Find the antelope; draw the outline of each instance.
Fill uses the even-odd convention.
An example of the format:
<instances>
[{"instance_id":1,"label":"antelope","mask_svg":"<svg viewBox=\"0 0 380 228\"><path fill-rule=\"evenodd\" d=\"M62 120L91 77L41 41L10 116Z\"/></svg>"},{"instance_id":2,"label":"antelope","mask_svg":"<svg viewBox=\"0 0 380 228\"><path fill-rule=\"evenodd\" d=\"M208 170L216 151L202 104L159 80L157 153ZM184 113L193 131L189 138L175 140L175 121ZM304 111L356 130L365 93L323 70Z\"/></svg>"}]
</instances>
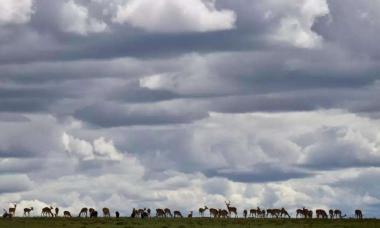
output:
<instances>
[{"instance_id":1,"label":"antelope","mask_svg":"<svg viewBox=\"0 0 380 228\"><path fill-rule=\"evenodd\" d=\"M229 200L227 204L226 200L225 203L227 207L230 217L233 216L230 214L234 213L235 214L235 218L239 216L237 216L237 211L236 207L230 207L230 202Z\"/></svg>"},{"instance_id":2,"label":"antelope","mask_svg":"<svg viewBox=\"0 0 380 228\"><path fill-rule=\"evenodd\" d=\"M218 213L218 217L221 218L228 218L228 216L229 212L227 210L223 209L219 209Z\"/></svg>"},{"instance_id":3,"label":"antelope","mask_svg":"<svg viewBox=\"0 0 380 228\"><path fill-rule=\"evenodd\" d=\"M88 216L88 209L86 208L82 208L78 216L78 217L82 217L80 216L85 215L86 219ZM90 214L92 210L91 209L93 208L90 208Z\"/></svg>"},{"instance_id":4,"label":"antelope","mask_svg":"<svg viewBox=\"0 0 380 228\"><path fill-rule=\"evenodd\" d=\"M111 217L110 214L110 210L108 208L104 208L102 209L103 213L103 217Z\"/></svg>"},{"instance_id":5,"label":"antelope","mask_svg":"<svg viewBox=\"0 0 380 228\"><path fill-rule=\"evenodd\" d=\"M57 208L59 207L55 208L55 217L57 217L59 213L59 208Z\"/></svg>"},{"instance_id":6,"label":"antelope","mask_svg":"<svg viewBox=\"0 0 380 228\"><path fill-rule=\"evenodd\" d=\"M4 209L4 214L1 216L4 218L12 218L12 214L8 213L4 208L3 211Z\"/></svg>"},{"instance_id":7,"label":"antelope","mask_svg":"<svg viewBox=\"0 0 380 228\"><path fill-rule=\"evenodd\" d=\"M156 209L156 217L166 217L165 212L164 210L159 208L160 209Z\"/></svg>"},{"instance_id":8,"label":"antelope","mask_svg":"<svg viewBox=\"0 0 380 228\"><path fill-rule=\"evenodd\" d=\"M63 214L65 218L71 218L72 217L70 212L68 211L64 211Z\"/></svg>"},{"instance_id":9,"label":"antelope","mask_svg":"<svg viewBox=\"0 0 380 228\"><path fill-rule=\"evenodd\" d=\"M290 218L290 216L286 209L284 208L283 207L280 211L280 215L281 217L286 216L289 218Z\"/></svg>"},{"instance_id":10,"label":"antelope","mask_svg":"<svg viewBox=\"0 0 380 228\"><path fill-rule=\"evenodd\" d=\"M301 209L297 209L296 212L296 218L298 218L298 215L303 215L305 219L306 217L307 219L309 210L304 207Z\"/></svg>"},{"instance_id":11,"label":"antelope","mask_svg":"<svg viewBox=\"0 0 380 228\"><path fill-rule=\"evenodd\" d=\"M97 218L98 216L98 212L97 211L93 209L94 210L91 210L90 214L90 218Z\"/></svg>"},{"instance_id":12,"label":"antelope","mask_svg":"<svg viewBox=\"0 0 380 228\"><path fill-rule=\"evenodd\" d=\"M321 218L320 217L323 219L328 218L326 211L322 209L318 209L317 208L316 213L317 218Z\"/></svg>"},{"instance_id":13,"label":"antelope","mask_svg":"<svg viewBox=\"0 0 380 228\"><path fill-rule=\"evenodd\" d=\"M134 207L131 214L131 218L135 218L137 214L137 212L135 208Z\"/></svg>"},{"instance_id":14,"label":"antelope","mask_svg":"<svg viewBox=\"0 0 380 228\"><path fill-rule=\"evenodd\" d=\"M169 208L165 208L164 211L166 216L168 216L173 217L173 216L170 209Z\"/></svg>"},{"instance_id":15,"label":"antelope","mask_svg":"<svg viewBox=\"0 0 380 228\"><path fill-rule=\"evenodd\" d=\"M190 212L187 217L190 218L194 217L193 216L193 211L190 211Z\"/></svg>"},{"instance_id":16,"label":"antelope","mask_svg":"<svg viewBox=\"0 0 380 228\"><path fill-rule=\"evenodd\" d=\"M203 208L199 208L199 215L203 217L204 216L204 212L209 208L206 206Z\"/></svg>"},{"instance_id":17,"label":"antelope","mask_svg":"<svg viewBox=\"0 0 380 228\"><path fill-rule=\"evenodd\" d=\"M308 210L306 213L305 218L310 218L310 220L313 216L313 211L312 210Z\"/></svg>"},{"instance_id":18,"label":"antelope","mask_svg":"<svg viewBox=\"0 0 380 228\"><path fill-rule=\"evenodd\" d=\"M144 210L141 215L141 218L145 219L143 218L148 218L150 215L150 209L148 213L148 211L146 211L145 207Z\"/></svg>"},{"instance_id":19,"label":"antelope","mask_svg":"<svg viewBox=\"0 0 380 228\"><path fill-rule=\"evenodd\" d=\"M258 211L257 209L250 209L249 217L257 217Z\"/></svg>"},{"instance_id":20,"label":"antelope","mask_svg":"<svg viewBox=\"0 0 380 228\"><path fill-rule=\"evenodd\" d=\"M243 214L244 218L247 218L248 211L245 209L244 208Z\"/></svg>"},{"instance_id":21,"label":"antelope","mask_svg":"<svg viewBox=\"0 0 380 228\"><path fill-rule=\"evenodd\" d=\"M334 217L342 219L344 217L346 217L346 214L342 216L342 214L341 210L337 209L335 209L334 212Z\"/></svg>"},{"instance_id":22,"label":"antelope","mask_svg":"<svg viewBox=\"0 0 380 228\"><path fill-rule=\"evenodd\" d=\"M30 216L30 212L33 211L33 207L29 207L31 208L24 208L24 216Z\"/></svg>"},{"instance_id":23,"label":"antelope","mask_svg":"<svg viewBox=\"0 0 380 228\"><path fill-rule=\"evenodd\" d=\"M41 216L46 216L47 218L50 214L51 217L54 217L54 215L51 210L54 208L52 207L48 208L50 207L45 207L42 209Z\"/></svg>"},{"instance_id":24,"label":"antelope","mask_svg":"<svg viewBox=\"0 0 380 228\"><path fill-rule=\"evenodd\" d=\"M174 211L173 214L174 214L174 218L178 217L183 218L183 217L180 211Z\"/></svg>"},{"instance_id":25,"label":"antelope","mask_svg":"<svg viewBox=\"0 0 380 228\"><path fill-rule=\"evenodd\" d=\"M117 210L115 213L116 218L119 218L120 216L120 214Z\"/></svg>"},{"instance_id":26,"label":"antelope","mask_svg":"<svg viewBox=\"0 0 380 228\"><path fill-rule=\"evenodd\" d=\"M209 210L210 214L210 219L213 215L214 218L218 217L218 210L214 208L210 208Z\"/></svg>"},{"instance_id":27,"label":"antelope","mask_svg":"<svg viewBox=\"0 0 380 228\"><path fill-rule=\"evenodd\" d=\"M330 219L333 219L334 217L334 210L332 209L330 209L329 212Z\"/></svg>"},{"instance_id":28,"label":"antelope","mask_svg":"<svg viewBox=\"0 0 380 228\"><path fill-rule=\"evenodd\" d=\"M16 205L15 203L13 208L10 207L8 210L9 214L11 214L13 218L15 215L15 210L16 212L17 203Z\"/></svg>"},{"instance_id":29,"label":"antelope","mask_svg":"<svg viewBox=\"0 0 380 228\"><path fill-rule=\"evenodd\" d=\"M359 219L363 219L363 215L361 210L360 209L356 209L355 212L355 218Z\"/></svg>"}]
</instances>

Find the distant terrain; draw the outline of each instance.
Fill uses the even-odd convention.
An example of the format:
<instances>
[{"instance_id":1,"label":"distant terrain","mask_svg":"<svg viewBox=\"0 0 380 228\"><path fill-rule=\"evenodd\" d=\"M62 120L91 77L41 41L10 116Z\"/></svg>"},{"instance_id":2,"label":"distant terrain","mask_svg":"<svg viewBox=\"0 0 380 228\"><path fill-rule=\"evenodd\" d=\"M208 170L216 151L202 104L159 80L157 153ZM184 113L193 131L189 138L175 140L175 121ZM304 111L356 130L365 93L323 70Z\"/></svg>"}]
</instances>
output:
<instances>
[{"instance_id":1,"label":"distant terrain","mask_svg":"<svg viewBox=\"0 0 380 228\"><path fill-rule=\"evenodd\" d=\"M183 228L200 227L205 228L236 227L293 227L314 227L312 228L324 227L380 227L380 220L376 219L365 219L361 220L347 219L339 219L335 220L325 219L251 219L217 219L199 218L167 219L160 219L154 218L142 220L143 219L121 218L107 218L109 219L101 218L94 219L76 218L67 219L63 218L15 218L11 219L0 219L0 228L53 228L57 227L64 228L143 228Z\"/></svg>"}]
</instances>

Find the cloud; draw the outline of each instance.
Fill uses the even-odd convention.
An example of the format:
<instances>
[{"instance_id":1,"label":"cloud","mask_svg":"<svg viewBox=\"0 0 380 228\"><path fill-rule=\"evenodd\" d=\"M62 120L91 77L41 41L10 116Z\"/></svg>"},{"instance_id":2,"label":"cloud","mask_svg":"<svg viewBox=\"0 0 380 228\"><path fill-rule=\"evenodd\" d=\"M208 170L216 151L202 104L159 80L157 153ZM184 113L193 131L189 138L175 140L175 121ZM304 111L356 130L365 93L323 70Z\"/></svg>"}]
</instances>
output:
<instances>
[{"instance_id":1,"label":"cloud","mask_svg":"<svg viewBox=\"0 0 380 228\"><path fill-rule=\"evenodd\" d=\"M33 186L33 182L29 179L27 175L23 174L18 174L14 175L9 174L7 175L0 175L0 193L4 194L5 193L17 192L29 190Z\"/></svg>"},{"instance_id":2,"label":"cloud","mask_svg":"<svg viewBox=\"0 0 380 228\"><path fill-rule=\"evenodd\" d=\"M64 132L62 136L62 142L64 146L66 151L72 155L74 155L81 159L86 160L102 159L111 160L123 160L123 154L117 150L114 145L112 140L108 141L102 137L96 139L91 143L81 139L76 138Z\"/></svg>"},{"instance_id":3,"label":"cloud","mask_svg":"<svg viewBox=\"0 0 380 228\"><path fill-rule=\"evenodd\" d=\"M13 24L23 24L29 22L32 14L33 14L34 10L33 9L33 0L20 0L16 1L12 0L2 0L0 3L0 11L2 12L0 16L0 25Z\"/></svg>"},{"instance_id":4,"label":"cloud","mask_svg":"<svg viewBox=\"0 0 380 228\"><path fill-rule=\"evenodd\" d=\"M69 0L63 4L61 14L61 27L63 31L75 33L81 35L86 35L89 33L95 33L104 32L107 28L107 24L104 22L90 16L87 8L78 4L73 0Z\"/></svg>"},{"instance_id":5,"label":"cloud","mask_svg":"<svg viewBox=\"0 0 380 228\"><path fill-rule=\"evenodd\" d=\"M140 1L132 0L123 5L118 7L117 13L113 20L114 22L121 23L128 23L135 27L143 29L150 32L162 32L166 33L189 32L203 32L212 31L233 29L236 18L236 16L233 11L224 9L220 10L216 9L215 5L215 1L190 0L186 1L166 0L159 0L155 1L149 0L144 0Z\"/></svg>"}]
</instances>

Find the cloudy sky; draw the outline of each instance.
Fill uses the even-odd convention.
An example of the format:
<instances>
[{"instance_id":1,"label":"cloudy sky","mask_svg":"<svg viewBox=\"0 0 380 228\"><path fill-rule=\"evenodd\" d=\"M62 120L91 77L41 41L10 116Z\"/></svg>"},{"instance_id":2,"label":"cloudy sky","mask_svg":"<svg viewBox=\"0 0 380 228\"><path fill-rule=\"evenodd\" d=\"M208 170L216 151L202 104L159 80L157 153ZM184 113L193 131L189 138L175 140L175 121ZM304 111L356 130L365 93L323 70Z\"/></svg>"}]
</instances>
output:
<instances>
[{"instance_id":1,"label":"cloudy sky","mask_svg":"<svg viewBox=\"0 0 380 228\"><path fill-rule=\"evenodd\" d=\"M380 45L380 2L376 0L269 0L263 1L243 0L0 0L0 208L6 208L17 201L19 208L33 206L38 209L50 205L77 212L82 207L108 207L126 214L134 207L169 207L186 213L201 206L224 207L224 200L229 200L241 210L256 207L285 207L291 210L304 206L312 208L340 208L351 217L355 208L362 208L366 216L380 216L380 188L377 182L380 178Z\"/></svg>"}]
</instances>

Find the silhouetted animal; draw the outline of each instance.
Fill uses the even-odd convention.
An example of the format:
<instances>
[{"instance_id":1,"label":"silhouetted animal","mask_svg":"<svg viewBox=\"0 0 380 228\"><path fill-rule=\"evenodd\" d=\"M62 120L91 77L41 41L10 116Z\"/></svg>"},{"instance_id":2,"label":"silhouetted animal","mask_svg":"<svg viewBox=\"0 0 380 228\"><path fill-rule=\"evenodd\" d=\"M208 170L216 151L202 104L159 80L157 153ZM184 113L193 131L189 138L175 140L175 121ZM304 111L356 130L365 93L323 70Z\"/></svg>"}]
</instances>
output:
<instances>
[{"instance_id":1,"label":"silhouetted animal","mask_svg":"<svg viewBox=\"0 0 380 228\"><path fill-rule=\"evenodd\" d=\"M9 208L8 211L10 215L11 213L13 218L15 215L17 204L16 205L15 203L13 208Z\"/></svg>"},{"instance_id":2,"label":"silhouetted animal","mask_svg":"<svg viewBox=\"0 0 380 228\"><path fill-rule=\"evenodd\" d=\"M248 212L246 209L243 211L243 214L244 218L247 218Z\"/></svg>"},{"instance_id":3,"label":"silhouetted animal","mask_svg":"<svg viewBox=\"0 0 380 228\"><path fill-rule=\"evenodd\" d=\"M361 210L360 209L356 209L355 212L355 218L359 219L363 219L363 215Z\"/></svg>"},{"instance_id":4,"label":"silhouetted animal","mask_svg":"<svg viewBox=\"0 0 380 228\"><path fill-rule=\"evenodd\" d=\"M194 217L193 216L193 211L190 211L190 212L187 217L190 218Z\"/></svg>"},{"instance_id":5,"label":"silhouetted animal","mask_svg":"<svg viewBox=\"0 0 380 228\"><path fill-rule=\"evenodd\" d=\"M204 212L209 208L206 206L203 208L199 208L199 215L203 217L204 216Z\"/></svg>"},{"instance_id":6,"label":"silhouetted animal","mask_svg":"<svg viewBox=\"0 0 380 228\"><path fill-rule=\"evenodd\" d=\"M163 209L158 208L157 210L156 208L156 217L166 217L165 212Z\"/></svg>"},{"instance_id":7,"label":"silhouetted animal","mask_svg":"<svg viewBox=\"0 0 380 228\"><path fill-rule=\"evenodd\" d=\"M30 212L33 211L33 207L29 207L31 208L24 208L24 216L30 216Z\"/></svg>"},{"instance_id":8,"label":"silhouetted animal","mask_svg":"<svg viewBox=\"0 0 380 228\"><path fill-rule=\"evenodd\" d=\"M342 214L341 210L337 209L335 209L334 212L334 217L337 218L341 219L347 216L346 215L346 214L342 216Z\"/></svg>"},{"instance_id":9,"label":"silhouetted animal","mask_svg":"<svg viewBox=\"0 0 380 228\"><path fill-rule=\"evenodd\" d=\"M169 208L165 208L164 211L166 216L168 216L173 217L173 216Z\"/></svg>"},{"instance_id":10,"label":"silhouetted animal","mask_svg":"<svg viewBox=\"0 0 380 228\"><path fill-rule=\"evenodd\" d=\"M230 214L234 213L236 218L237 216L238 218L237 214L237 210L236 207L230 207L230 201L228 201L228 203L225 201L226 206L228 210L230 217L233 216Z\"/></svg>"},{"instance_id":11,"label":"silhouetted animal","mask_svg":"<svg viewBox=\"0 0 380 228\"><path fill-rule=\"evenodd\" d=\"M116 218L119 218L120 215L118 211L116 211L115 214Z\"/></svg>"},{"instance_id":12,"label":"silhouetted animal","mask_svg":"<svg viewBox=\"0 0 380 228\"><path fill-rule=\"evenodd\" d=\"M88 217L88 208L82 208L78 216L79 217L83 216Z\"/></svg>"},{"instance_id":13,"label":"silhouetted animal","mask_svg":"<svg viewBox=\"0 0 380 228\"><path fill-rule=\"evenodd\" d=\"M59 208L57 206L55 209L55 217L57 217L59 213Z\"/></svg>"},{"instance_id":14,"label":"silhouetted animal","mask_svg":"<svg viewBox=\"0 0 380 228\"><path fill-rule=\"evenodd\" d=\"M334 210L332 209L330 209L329 212L330 219L333 219L334 217Z\"/></svg>"},{"instance_id":15,"label":"silhouetted animal","mask_svg":"<svg viewBox=\"0 0 380 228\"><path fill-rule=\"evenodd\" d=\"M210 218L213 217L215 218L218 217L218 210L214 208L210 208L209 210L210 214Z\"/></svg>"},{"instance_id":16,"label":"silhouetted animal","mask_svg":"<svg viewBox=\"0 0 380 228\"><path fill-rule=\"evenodd\" d=\"M71 218L72 217L70 212L68 211L64 211L63 214L65 218Z\"/></svg>"},{"instance_id":17,"label":"silhouetted animal","mask_svg":"<svg viewBox=\"0 0 380 228\"><path fill-rule=\"evenodd\" d=\"M98 216L98 212L96 210L92 210L90 213L90 218L97 218Z\"/></svg>"},{"instance_id":18,"label":"silhouetted animal","mask_svg":"<svg viewBox=\"0 0 380 228\"><path fill-rule=\"evenodd\" d=\"M4 218L11 218L14 216L10 213L9 213L4 209L3 208L4 212L2 216Z\"/></svg>"},{"instance_id":19,"label":"silhouetted animal","mask_svg":"<svg viewBox=\"0 0 380 228\"><path fill-rule=\"evenodd\" d=\"M183 217L180 211L175 211L173 212L174 218L178 217L182 218Z\"/></svg>"},{"instance_id":20,"label":"silhouetted animal","mask_svg":"<svg viewBox=\"0 0 380 228\"><path fill-rule=\"evenodd\" d=\"M322 209L316 209L316 214L317 218L327 219L328 217L326 211Z\"/></svg>"},{"instance_id":21,"label":"silhouetted animal","mask_svg":"<svg viewBox=\"0 0 380 228\"><path fill-rule=\"evenodd\" d=\"M229 212L227 210L223 209L219 209L218 212L218 217L221 218L228 218L228 216Z\"/></svg>"},{"instance_id":22,"label":"silhouetted animal","mask_svg":"<svg viewBox=\"0 0 380 228\"><path fill-rule=\"evenodd\" d=\"M285 216L289 218L290 218L290 216L286 209L284 208L282 208L280 212L280 217L283 218Z\"/></svg>"},{"instance_id":23,"label":"silhouetted animal","mask_svg":"<svg viewBox=\"0 0 380 228\"><path fill-rule=\"evenodd\" d=\"M110 217L110 210L108 208L104 208L102 209L103 213L103 217Z\"/></svg>"},{"instance_id":24,"label":"silhouetted animal","mask_svg":"<svg viewBox=\"0 0 380 228\"><path fill-rule=\"evenodd\" d=\"M45 207L42 209L41 216L45 216L47 217L49 216L54 217L54 214L52 212L53 207Z\"/></svg>"},{"instance_id":25,"label":"silhouetted animal","mask_svg":"<svg viewBox=\"0 0 380 228\"><path fill-rule=\"evenodd\" d=\"M134 207L131 214L131 218L135 218L137 216L137 212L135 208Z\"/></svg>"}]
</instances>

